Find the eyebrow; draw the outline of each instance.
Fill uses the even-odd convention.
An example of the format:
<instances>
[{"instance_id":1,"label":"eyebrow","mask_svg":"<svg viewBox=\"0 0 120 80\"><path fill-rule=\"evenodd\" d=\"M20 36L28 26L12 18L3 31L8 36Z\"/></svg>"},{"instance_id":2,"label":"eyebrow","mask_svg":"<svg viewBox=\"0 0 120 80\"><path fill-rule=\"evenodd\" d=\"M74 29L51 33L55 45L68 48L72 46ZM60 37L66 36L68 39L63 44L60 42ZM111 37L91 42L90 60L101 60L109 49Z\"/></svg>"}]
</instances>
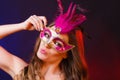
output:
<instances>
[{"instance_id":1,"label":"eyebrow","mask_svg":"<svg viewBox=\"0 0 120 80\"><path fill-rule=\"evenodd\" d=\"M59 40L61 40L65 43L68 43L69 45L68 40L67 38L66 40L66 42L64 38L59 37L57 37L61 39Z\"/></svg>"}]
</instances>

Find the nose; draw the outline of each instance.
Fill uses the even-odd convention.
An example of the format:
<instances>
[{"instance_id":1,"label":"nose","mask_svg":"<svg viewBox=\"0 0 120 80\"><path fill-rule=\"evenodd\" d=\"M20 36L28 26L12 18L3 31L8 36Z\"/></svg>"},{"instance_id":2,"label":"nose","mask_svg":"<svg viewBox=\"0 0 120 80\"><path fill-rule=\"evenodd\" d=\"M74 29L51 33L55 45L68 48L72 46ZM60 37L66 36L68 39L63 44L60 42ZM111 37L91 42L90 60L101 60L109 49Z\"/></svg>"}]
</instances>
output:
<instances>
[{"instance_id":1,"label":"nose","mask_svg":"<svg viewBox=\"0 0 120 80\"><path fill-rule=\"evenodd\" d=\"M50 43L46 43L45 46L46 48L50 49L51 47Z\"/></svg>"}]
</instances>

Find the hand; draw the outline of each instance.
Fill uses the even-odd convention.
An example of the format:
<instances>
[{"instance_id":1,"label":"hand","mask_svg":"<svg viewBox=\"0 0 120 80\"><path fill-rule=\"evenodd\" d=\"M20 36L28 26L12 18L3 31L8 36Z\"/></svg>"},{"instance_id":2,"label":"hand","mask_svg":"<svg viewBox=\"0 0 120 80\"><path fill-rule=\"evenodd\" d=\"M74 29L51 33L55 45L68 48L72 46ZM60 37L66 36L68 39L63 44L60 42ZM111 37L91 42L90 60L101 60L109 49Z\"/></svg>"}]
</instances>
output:
<instances>
[{"instance_id":1,"label":"hand","mask_svg":"<svg viewBox=\"0 0 120 80\"><path fill-rule=\"evenodd\" d=\"M47 21L46 17L42 16L38 16L34 15L32 16L30 16L27 20L23 22L23 28L26 30L37 30L38 31L43 30L43 28L47 25Z\"/></svg>"}]
</instances>

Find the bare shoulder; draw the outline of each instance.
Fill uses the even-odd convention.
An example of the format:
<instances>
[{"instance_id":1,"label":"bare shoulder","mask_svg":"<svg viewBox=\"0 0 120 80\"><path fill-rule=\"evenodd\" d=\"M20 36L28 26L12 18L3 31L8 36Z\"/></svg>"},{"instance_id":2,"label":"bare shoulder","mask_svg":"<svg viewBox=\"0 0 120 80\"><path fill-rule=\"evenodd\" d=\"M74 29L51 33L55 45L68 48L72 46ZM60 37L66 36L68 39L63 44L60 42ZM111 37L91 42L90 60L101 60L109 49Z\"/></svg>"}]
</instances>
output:
<instances>
[{"instance_id":1,"label":"bare shoulder","mask_svg":"<svg viewBox=\"0 0 120 80\"><path fill-rule=\"evenodd\" d=\"M12 54L6 50L2 47L0 45L0 69L4 70L6 72L10 75L12 76L10 77L14 77L14 75L18 74L21 70L22 69L26 66L27 66L27 63L18 57Z\"/></svg>"}]
</instances>

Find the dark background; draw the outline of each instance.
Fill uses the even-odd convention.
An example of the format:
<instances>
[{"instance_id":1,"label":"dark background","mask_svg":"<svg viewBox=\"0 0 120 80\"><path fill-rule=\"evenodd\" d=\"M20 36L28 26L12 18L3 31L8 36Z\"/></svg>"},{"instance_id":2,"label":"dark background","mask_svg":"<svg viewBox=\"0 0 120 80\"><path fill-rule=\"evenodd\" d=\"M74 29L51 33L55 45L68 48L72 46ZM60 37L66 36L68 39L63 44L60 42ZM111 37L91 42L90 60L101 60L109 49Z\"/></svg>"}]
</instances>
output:
<instances>
[{"instance_id":1,"label":"dark background","mask_svg":"<svg viewBox=\"0 0 120 80\"><path fill-rule=\"evenodd\" d=\"M85 36L84 35L85 42L85 56L88 64L90 80L120 80L120 54L120 39L119 34L120 36L119 28L120 30L119 21L120 15L119 2L116 0L63 0L65 6L69 6L67 5L72 1L73 1L78 4L83 8L87 9L87 13L84 14L88 17L86 22L81 25L84 26L85 30L92 38L93 39L89 39ZM34 14L42 16L46 16L48 20L48 24L49 23L55 18L58 8L57 10L57 4L56 0L0 0L0 25L7 24L17 23L21 22L25 20L30 16ZM6 37L0 40L0 45L7 49L7 50L15 55L20 57L26 61L28 62L30 58L30 53L32 53L35 42L36 39L39 34L39 32L35 31L21 31ZM11 77L7 74L1 70L0 71L0 80L11 80Z\"/></svg>"}]
</instances>

